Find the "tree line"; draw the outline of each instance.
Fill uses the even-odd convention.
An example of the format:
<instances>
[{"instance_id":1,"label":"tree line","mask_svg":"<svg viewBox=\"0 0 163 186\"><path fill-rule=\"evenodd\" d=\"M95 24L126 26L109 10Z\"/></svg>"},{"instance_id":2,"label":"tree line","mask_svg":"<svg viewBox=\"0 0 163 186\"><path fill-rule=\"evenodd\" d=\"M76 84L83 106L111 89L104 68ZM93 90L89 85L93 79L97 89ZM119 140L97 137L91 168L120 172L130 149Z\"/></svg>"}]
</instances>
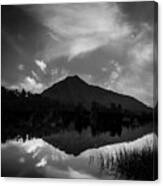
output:
<instances>
[{"instance_id":1,"label":"tree line","mask_svg":"<svg viewBox=\"0 0 163 186\"><path fill-rule=\"evenodd\" d=\"M84 129L90 127L93 135L96 135L103 132L110 131L112 136L117 135L121 136L122 128L125 127L137 127L143 125L152 121L152 113L143 113L141 114L133 113L127 110L123 109L123 105L113 103L107 107L100 104L96 102L92 102L90 109L86 109L82 104L83 103L78 103L78 105L74 105L61 103L57 101L53 101L38 94L33 94L24 90L20 92L16 90L11 90L1 87L1 103L2 115L1 119L2 127L2 141L6 141L7 139L11 139L19 136L25 139L27 134L30 137L41 137L45 136L65 130L75 130L80 133Z\"/></svg>"}]
</instances>

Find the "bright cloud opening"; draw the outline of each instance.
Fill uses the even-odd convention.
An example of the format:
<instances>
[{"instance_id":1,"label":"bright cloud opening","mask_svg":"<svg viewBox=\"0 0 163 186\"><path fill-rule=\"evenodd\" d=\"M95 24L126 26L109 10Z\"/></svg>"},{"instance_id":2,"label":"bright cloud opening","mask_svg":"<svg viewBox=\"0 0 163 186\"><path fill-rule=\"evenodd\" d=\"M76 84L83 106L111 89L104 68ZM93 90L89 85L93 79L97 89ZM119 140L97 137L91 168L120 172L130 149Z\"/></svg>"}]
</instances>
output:
<instances>
[{"instance_id":1,"label":"bright cloud opening","mask_svg":"<svg viewBox=\"0 0 163 186\"><path fill-rule=\"evenodd\" d=\"M46 63L42 60L35 60L35 64L40 68L43 73L46 73L46 69L47 67Z\"/></svg>"}]
</instances>

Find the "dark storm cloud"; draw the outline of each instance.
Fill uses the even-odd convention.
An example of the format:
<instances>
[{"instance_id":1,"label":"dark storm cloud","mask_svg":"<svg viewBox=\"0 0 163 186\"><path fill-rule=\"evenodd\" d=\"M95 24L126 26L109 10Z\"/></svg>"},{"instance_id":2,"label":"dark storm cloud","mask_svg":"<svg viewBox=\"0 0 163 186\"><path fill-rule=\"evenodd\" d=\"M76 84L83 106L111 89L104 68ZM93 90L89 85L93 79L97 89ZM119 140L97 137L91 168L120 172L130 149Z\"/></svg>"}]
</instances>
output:
<instances>
[{"instance_id":1,"label":"dark storm cloud","mask_svg":"<svg viewBox=\"0 0 163 186\"><path fill-rule=\"evenodd\" d=\"M19 87L24 87L29 90L38 89L40 91L55 82L60 80L70 74L79 74L82 78L91 83L122 93L134 96L147 104L153 105L153 66L154 30L154 2L111 3L106 3L101 3L66 4L48 5L14 6L2 7L2 79L7 82L15 85Z\"/></svg>"}]
</instances>

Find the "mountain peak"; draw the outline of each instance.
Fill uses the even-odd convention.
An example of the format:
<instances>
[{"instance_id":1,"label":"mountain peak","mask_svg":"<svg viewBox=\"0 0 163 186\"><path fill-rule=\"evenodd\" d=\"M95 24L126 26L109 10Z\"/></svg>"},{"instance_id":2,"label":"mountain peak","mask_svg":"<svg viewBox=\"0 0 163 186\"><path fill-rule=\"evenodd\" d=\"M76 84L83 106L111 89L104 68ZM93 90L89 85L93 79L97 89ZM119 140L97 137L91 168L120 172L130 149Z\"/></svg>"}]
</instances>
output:
<instances>
[{"instance_id":1,"label":"mountain peak","mask_svg":"<svg viewBox=\"0 0 163 186\"><path fill-rule=\"evenodd\" d=\"M81 77L77 75L73 75L71 76L67 76L63 81L63 82L67 82L71 83L75 84L73 83L78 84L82 84L80 83L84 84L88 84L81 78L79 78Z\"/></svg>"},{"instance_id":2,"label":"mountain peak","mask_svg":"<svg viewBox=\"0 0 163 186\"><path fill-rule=\"evenodd\" d=\"M71 76L67 76L66 79L73 80L83 80L77 75L73 75Z\"/></svg>"},{"instance_id":3,"label":"mountain peak","mask_svg":"<svg viewBox=\"0 0 163 186\"><path fill-rule=\"evenodd\" d=\"M109 107L110 107L112 103L115 103L116 105L120 104L125 109L136 112L149 110L148 109L148 108L140 102L137 100L131 97L115 93L108 90L102 89L102 88L91 85L90 85L83 80L77 75L72 75L74 76L69 76L67 77L63 80L55 84L51 87L45 90L42 94L42 95L51 99L54 100L60 101L62 103L67 104L72 104L76 105L80 103L82 103L86 108L90 109L93 102L96 102L104 106Z\"/></svg>"}]
</instances>

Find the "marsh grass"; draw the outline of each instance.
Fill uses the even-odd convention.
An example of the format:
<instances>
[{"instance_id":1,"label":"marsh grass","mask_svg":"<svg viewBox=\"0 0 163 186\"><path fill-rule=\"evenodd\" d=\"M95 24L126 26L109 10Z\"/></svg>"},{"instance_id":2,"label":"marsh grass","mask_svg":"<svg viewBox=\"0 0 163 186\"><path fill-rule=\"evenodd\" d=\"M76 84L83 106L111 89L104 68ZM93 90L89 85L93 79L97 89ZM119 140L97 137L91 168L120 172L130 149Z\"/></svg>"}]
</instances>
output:
<instances>
[{"instance_id":1,"label":"marsh grass","mask_svg":"<svg viewBox=\"0 0 163 186\"><path fill-rule=\"evenodd\" d=\"M107 161L103 156L101 159L100 165L101 163L100 170L104 172L106 173L104 174L114 174L115 177L120 179L139 180L148 180L153 181L157 179L158 177L158 153L157 148L153 149L146 147L148 148L145 148L141 151L136 150L136 149L132 151L128 151L124 149L118 153L116 155L116 160L113 158L108 157Z\"/></svg>"}]
</instances>

